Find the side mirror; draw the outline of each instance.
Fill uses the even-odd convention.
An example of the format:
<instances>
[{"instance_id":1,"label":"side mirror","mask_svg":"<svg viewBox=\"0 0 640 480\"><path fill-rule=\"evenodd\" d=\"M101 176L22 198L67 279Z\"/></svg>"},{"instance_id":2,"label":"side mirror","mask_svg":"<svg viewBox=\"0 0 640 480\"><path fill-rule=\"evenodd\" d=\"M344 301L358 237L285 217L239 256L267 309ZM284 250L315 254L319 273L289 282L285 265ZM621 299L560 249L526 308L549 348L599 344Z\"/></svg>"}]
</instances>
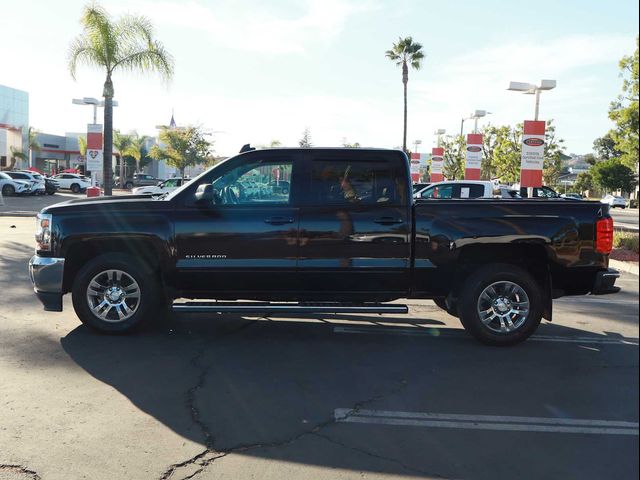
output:
<instances>
[{"instance_id":1,"label":"side mirror","mask_svg":"<svg viewBox=\"0 0 640 480\"><path fill-rule=\"evenodd\" d=\"M162 187L163 182L162 181L158 181L156 185L156 186L161 187Z\"/></svg>"},{"instance_id":2,"label":"side mirror","mask_svg":"<svg viewBox=\"0 0 640 480\"><path fill-rule=\"evenodd\" d=\"M195 195L195 200L197 204L212 204L214 199L213 185L209 184L202 184L198 186Z\"/></svg>"}]
</instances>

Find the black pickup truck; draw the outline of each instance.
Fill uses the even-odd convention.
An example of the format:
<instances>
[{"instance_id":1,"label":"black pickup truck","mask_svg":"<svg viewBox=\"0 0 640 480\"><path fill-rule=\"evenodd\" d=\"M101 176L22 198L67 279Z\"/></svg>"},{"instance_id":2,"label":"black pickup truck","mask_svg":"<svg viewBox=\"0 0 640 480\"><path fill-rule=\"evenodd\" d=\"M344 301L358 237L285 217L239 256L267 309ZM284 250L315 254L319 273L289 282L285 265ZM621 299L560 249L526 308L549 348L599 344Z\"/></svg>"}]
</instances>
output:
<instances>
[{"instance_id":1,"label":"black pickup truck","mask_svg":"<svg viewBox=\"0 0 640 480\"><path fill-rule=\"evenodd\" d=\"M459 318L467 331L484 343L502 345L518 343L534 333L543 317L551 321L552 299L562 296L613 293L618 272L608 268L608 256L612 248L613 224L606 205L593 202L552 199L413 200L407 156L401 151L374 149L271 149L245 152L216 166L175 191L155 199L144 196L112 197L72 200L45 208L38 216L36 254L30 261L30 274L36 294L48 311L62 311L62 296L70 291L76 313L83 323L104 332L121 333L151 321L164 311L256 313L261 315L319 313L407 313L407 306L388 302L401 298L428 298ZM249 186L259 184L269 188L260 195L246 195Z\"/></svg>"}]
</instances>

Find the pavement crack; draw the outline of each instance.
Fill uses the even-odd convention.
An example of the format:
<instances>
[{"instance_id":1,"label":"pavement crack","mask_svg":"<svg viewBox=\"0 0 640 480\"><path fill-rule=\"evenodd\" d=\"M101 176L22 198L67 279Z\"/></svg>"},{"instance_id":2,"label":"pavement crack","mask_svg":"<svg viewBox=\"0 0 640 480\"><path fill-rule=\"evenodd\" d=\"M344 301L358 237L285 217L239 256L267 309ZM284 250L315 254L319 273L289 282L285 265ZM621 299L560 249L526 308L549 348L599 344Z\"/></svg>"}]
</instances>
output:
<instances>
[{"instance_id":1,"label":"pavement crack","mask_svg":"<svg viewBox=\"0 0 640 480\"><path fill-rule=\"evenodd\" d=\"M185 403L193 424L197 426L203 435L205 450L190 458L182 462L176 463L169 466L160 477L160 480L169 480L177 470L190 467L194 465L198 465L206 459L206 465L211 463L217 458L221 456L213 447L215 438L209 427L202 419L199 410L196 405L196 397L198 390L204 387L208 375L211 369L211 365L202 365L201 360L208 350L209 343L205 343L193 358L190 360L189 364L199 371L196 383L188 389L185 395ZM257 321L249 321L217 338L223 338L237 333L253 325ZM201 471L204 467L180 479L185 480L192 478ZM212 458L209 457L213 454Z\"/></svg>"},{"instance_id":2,"label":"pavement crack","mask_svg":"<svg viewBox=\"0 0 640 480\"><path fill-rule=\"evenodd\" d=\"M172 465L163 475L159 480L168 480L172 479L172 475L180 469L187 469L190 467L196 467L194 471L185 472L185 476L180 477L180 480L189 480L194 478L205 470L206 468L217 460L233 453L240 453L255 449L266 448L276 448L291 445L303 437L309 435L319 435L318 432L327 427L344 419L357 414L359 410L373 403L389 396L394 395L406 388L407 384L407 380L401 380L398 386L389 391L375 395L362 401L356 402L350 410L344 415L337 417L333 416L326 420L317 424L312 428L299 433L287 439L269 442L240 444L226 449L216 449L211 446L190 459L180 463ZM213 441L213 436L208 437Z\"/></svg>"},{"instance_id":3,"label":"pavement crack","mask_svg":"<svg viewBox=\"0 0 640 480\"><path fill-rule=\"evenodd\" d=\"M400 466L407 471L419 474L425 476L440 478L447 478L436 473L430 472L413 467L397 459L378 454L362 448L356 447L334 439L326 435L315 432L313 435L334 444L361 454L374 458L393 463Z\"/></svg>"},{"instance_id":4,"label":"pavement crack","mask_svg":"<svg viewBox=\"0 0 640 480\"><path fill-rule=\"evenodd\" d=\"M0 473L5 472L16 473L20 475L24 475L33 480L41 480L40 475L36 472L21 465L13 464L0 464Z\"/></svg>"}]
</instances>

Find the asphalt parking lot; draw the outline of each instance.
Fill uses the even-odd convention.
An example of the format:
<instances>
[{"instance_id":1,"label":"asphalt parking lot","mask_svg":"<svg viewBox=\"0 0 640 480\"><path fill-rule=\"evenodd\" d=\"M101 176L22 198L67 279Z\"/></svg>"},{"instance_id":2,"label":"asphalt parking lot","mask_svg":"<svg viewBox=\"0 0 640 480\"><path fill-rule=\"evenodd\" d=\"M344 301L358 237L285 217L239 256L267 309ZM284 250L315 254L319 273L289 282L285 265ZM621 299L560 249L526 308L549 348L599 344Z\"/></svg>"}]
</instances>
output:
<instances>
[{"instance_id":1,"label":"asphalt parking lot","mask_svg":"<svg viewBox=\"0 0 640 480\"><path fill-rule=\"evenodd\" d=\"M619 283L624 291L612 296L566 298L554 302L554 322L544 322L535 337L514 348L483 347L464 334L458 321L427 301L410 301L410 315L394 317L350 315L308 319L242 317L235 315L179 315L175 321L135 335L116 337L95 334L79 324L67 297L63 313L45 313L30 289L26 264L33 251L33 218L0 217L0 325L0 479L207 479L360 478L571 479L638 479L638 277L624 273Z\"/></svg>"}]
</instances>

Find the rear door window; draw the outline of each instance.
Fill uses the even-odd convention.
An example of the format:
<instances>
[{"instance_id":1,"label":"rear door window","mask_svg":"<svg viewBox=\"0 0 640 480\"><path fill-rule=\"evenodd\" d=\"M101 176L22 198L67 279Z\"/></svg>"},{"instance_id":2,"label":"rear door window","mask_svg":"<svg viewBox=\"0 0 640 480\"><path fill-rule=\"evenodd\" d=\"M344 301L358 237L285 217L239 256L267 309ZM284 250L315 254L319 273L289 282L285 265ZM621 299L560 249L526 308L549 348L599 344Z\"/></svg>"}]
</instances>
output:
<instances>
[{"instance_id":1,"label":"rear door window","mask_svg":"<svg viewBox=\"0 0 640 480\"><path fill-rule=\"evenodd\" d=\"M393 161L386 159L357 160L348 158L342 159L324 159L320 158L312 160L312 176L310 202L314 205L343 205L352 204L373 205L377 204L396 205L404 205L405 197L403 177Z\"/></svg>"}]
</instances>

